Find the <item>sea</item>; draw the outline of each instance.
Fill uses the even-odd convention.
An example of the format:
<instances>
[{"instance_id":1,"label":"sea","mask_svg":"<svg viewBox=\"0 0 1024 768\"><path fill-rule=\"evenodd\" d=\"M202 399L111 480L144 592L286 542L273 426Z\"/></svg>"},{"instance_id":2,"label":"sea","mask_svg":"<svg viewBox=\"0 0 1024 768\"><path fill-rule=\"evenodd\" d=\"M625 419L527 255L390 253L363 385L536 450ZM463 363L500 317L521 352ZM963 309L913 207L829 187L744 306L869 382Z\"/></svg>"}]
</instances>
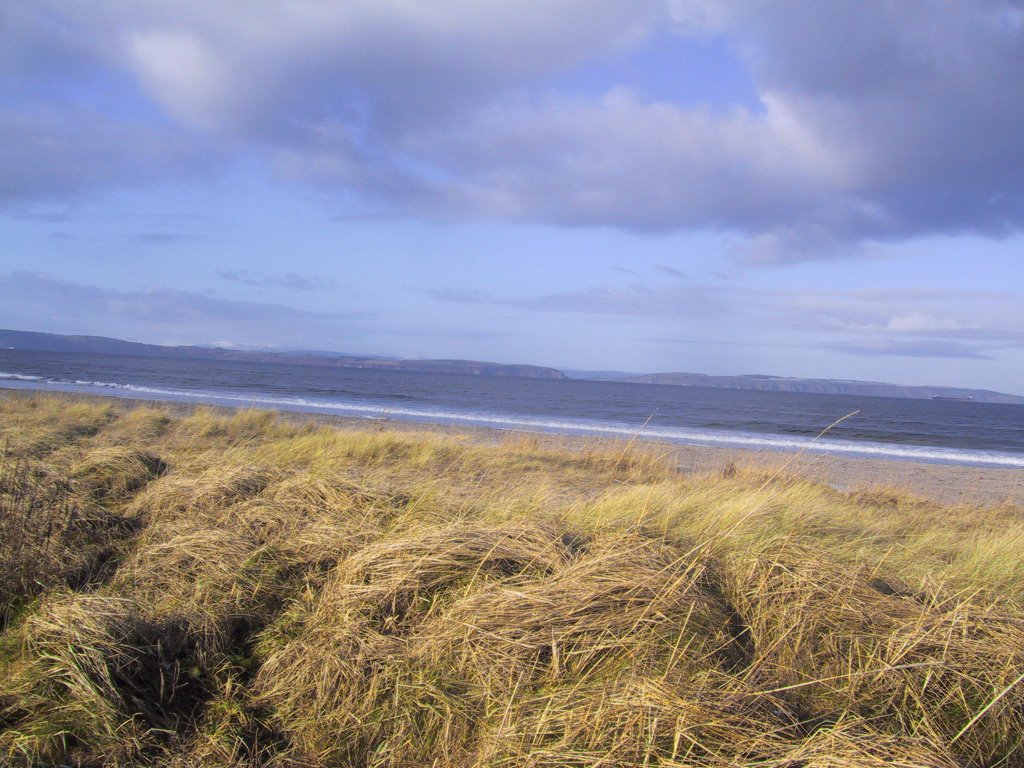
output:
<instances>
[{"instance_id":1,"label":"sea","mask_svg":"<svg viewBox=\"0 0 1024 768\"><path fill-rule=\"evenodd\" d=\"M790 452L802 451L857 457L1024 469L1024 406L974 402L739 390L567 379L530 379L246 362L0 350L0 388L104 395L138 399L295 411L376 420L398 420L519 431L663 441L689 445Z\"/></svg>"}]
</instances>

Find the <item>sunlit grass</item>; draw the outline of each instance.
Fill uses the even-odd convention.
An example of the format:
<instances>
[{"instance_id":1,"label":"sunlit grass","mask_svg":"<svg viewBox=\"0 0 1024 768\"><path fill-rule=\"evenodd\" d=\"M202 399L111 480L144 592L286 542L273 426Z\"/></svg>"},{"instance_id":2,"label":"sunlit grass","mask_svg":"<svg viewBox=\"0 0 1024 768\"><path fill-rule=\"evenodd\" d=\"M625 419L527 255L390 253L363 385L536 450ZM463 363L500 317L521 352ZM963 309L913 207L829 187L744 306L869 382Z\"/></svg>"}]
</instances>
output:
<instances>
[{"instance_id":1,"label":"sunlit grass","mask_svg":"<svg viewBox=\"0 0 1024 768\"><path fill-rule=\"evenodd\" d=\"M515 435L492 437L407 429L325 427L267 412L120 406L58 397L8 396L0 401L0 534L0 764L307 766L984 766L1024 764L1024 525L1019 508L946 508L890 490L847 494L795 477L742 466L715 473L681 474L655 447Z\"/></svg>"}]
</instances>

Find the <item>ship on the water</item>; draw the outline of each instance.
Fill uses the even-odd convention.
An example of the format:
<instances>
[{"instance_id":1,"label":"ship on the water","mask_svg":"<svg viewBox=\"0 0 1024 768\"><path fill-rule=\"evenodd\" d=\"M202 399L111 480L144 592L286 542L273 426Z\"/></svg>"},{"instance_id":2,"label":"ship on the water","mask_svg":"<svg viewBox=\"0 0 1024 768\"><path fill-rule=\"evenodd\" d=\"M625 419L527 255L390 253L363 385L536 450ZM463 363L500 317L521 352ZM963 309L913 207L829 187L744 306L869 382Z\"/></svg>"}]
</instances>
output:
<instances>
[{"instance_id":1,"label":"ship on the water","mask_svg":"<svg viewBox=\"0 0 1024 768\"><path fill-rule=\"evenodd\" d=\"M952 401L971 401L974 399L972 395L940 395L936 394L931 397L932 400Z\"/></svg>"}]
</instances>

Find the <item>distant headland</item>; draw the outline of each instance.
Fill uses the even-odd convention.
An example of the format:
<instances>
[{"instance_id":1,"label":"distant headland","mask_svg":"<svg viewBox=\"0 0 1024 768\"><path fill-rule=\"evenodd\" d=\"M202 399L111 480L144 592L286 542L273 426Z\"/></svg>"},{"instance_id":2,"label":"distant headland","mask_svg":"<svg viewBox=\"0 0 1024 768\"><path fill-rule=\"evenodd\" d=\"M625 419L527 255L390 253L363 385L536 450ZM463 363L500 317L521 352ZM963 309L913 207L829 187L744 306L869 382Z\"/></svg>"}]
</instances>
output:
<instances>
[{"instance_id":1,"label":"distant headland","mask_svg":"<svg viewBox=\"0 0 1024 768\"><path fill-rule=\"evenodd\" d=\"M1024 397L987 390L938 386L908 386L879 382L833 379L811 379L764 375L714 376L691 373L657 373L640 375L625 374L621 378L606 376L601 378L639 383L684 386L695 386L763 391L812 393L843 395L871 396L1010 404L1024 404Z\"/></svg>"},{"instance_id":2,"label":"distant headland","mask_svg":"<svg viewBox=\"0 0 1024 768\"><path fill-rule=\"evenodd\" d=\"M329 352L277 351L182 345L168 346L131 342L107 337L71 335L5 330L0 330L0 348L19 350L62 353L81 353L103 355L128 355L148 357L236 361L333 367L489 376L550 379L565 379L566 375L557 369L540 366L447 359L402 359L360 356Z\"/></svg>"},{"instance_id":3,"label":"distant headland","mask_svg":"<svg viewBox=\"0 0 1024 768\"><path fill-rule=\"evenodd\" d=\"M762 375L725 376L683 372L642 374L611 371L563 371L555 368L528 364L512 364L456 359L406 359L315 351L283 351L220 346L160 345L140 343L99 336L68 335L0 329L0 349L48 352L235 361L365 369L558 380L567 378L645 384L736 389L744 390L906 398L1024 405L1024 397L989 390L925 385L901 385L881 382L835 379L815 379Z\"/></svg>"}]
</instances>

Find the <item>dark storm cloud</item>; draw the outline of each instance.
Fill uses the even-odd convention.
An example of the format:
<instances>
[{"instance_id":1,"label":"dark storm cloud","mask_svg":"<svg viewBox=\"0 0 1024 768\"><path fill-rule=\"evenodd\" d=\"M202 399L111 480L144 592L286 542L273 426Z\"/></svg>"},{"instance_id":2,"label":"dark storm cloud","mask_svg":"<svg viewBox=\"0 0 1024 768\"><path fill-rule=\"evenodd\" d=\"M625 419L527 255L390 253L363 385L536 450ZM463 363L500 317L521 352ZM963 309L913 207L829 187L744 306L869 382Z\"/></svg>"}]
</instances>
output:
<instances>
[{"instance_id":1,"label":"dark storm cloud","mask_svg":"<svg viewBox=\"0 0 1024 768\"><path fill-rule=\"evenodd\" d=\"M981 0L953 4L931 0L793 3L781 14L775 4L746 0L711 4L684 0L492 4L464 2L299 5L271 2L243 9L193 0L168 5L60 0L16 0L0 10L0 93L8 106L0 116L0 202L61 196L99 187L193 174L246 148L267 157L277 174L334 192L360 215L375 212L443 218L487 216L568 226L611 226L638 231L713 229L739 233L751 240L737 255L752 265L871 256L870 243L938 233L1014 234L1024 227L1024 103L1018 80L1024 69L1024 13L1019 3ZM639 48L654 34L676 35L680 46L711 35L725 40L750 70L761 108L718 108L645 99L613 81L597 96L555 89L552 78ZM83 95L107 94L91 112L82 110ZM679 72L680 78L708 77L714 87L714 73Z\"/></svg>"}]
</instances>

